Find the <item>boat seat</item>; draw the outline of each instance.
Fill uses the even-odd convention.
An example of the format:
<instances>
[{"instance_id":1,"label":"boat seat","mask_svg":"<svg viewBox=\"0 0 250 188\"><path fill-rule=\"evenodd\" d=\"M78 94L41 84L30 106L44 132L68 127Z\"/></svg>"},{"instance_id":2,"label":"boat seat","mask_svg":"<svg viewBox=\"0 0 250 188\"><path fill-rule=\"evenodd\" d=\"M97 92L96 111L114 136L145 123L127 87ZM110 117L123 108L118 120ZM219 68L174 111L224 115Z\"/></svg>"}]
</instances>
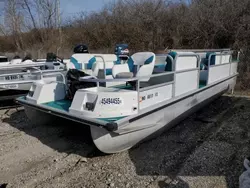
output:
<instances>
[{"instance_id":1,"label":"boat seat","mask_svg":"<svg viewBox=\"0 0 250 188\"><path fill-rule=\"evenodd\" d=\"M112 78L112 69L115 64L119 64L118 57L114 54L92 54L96 56L96 64L94 65L92 69L93 71L93 75L100 78L106 78L107 76L111 76ZM103 58L105 62L105 67L106 71L104 74L104 67Z\"/></svg>"},{"instance_id":2,"label":"boat seat","mask_svg":"<svg viewBox=\"0 0 250 188\"><path fill-rule=\"evenodd\" d=\"M212 52L208 52L204 54L204 53L197 54L199 55L201 59L200 66L200 70L205 71L203 70L208 70L208 66L209 56L212 55L211 58L210 66L211 65L215 65L215 61L216 53Z\"/></svg>"},{"instance_id":3,"label":"boat seat","mask_svg":"<svg viewBox=\"0 0 250 188\"><path fill-rule=\"evenodd\" d=\"M10 64L21 64L22 63L22 59L12 59L10 62Z\"/></svg>"},{"instance_id":4,"label":"boat seat","mask_svg":"<svg viewBox=\"0 0 250 188\"><path fill-rule=\"evenodd\" d=\"M188 69L196 68L197 66L198 59L197 54L193 52L179 51L172 51L170 52L169 52L167 57L166 59L167 63L165 69L165 71L178 71ZM173 62L172 60L173 58Z\"/></svg>"},{"instance_id":5,"label":"boat seat","mask_svg":"<svg viewBox=\"0 0 250 188\"><path fill-rule=\"evenodd\" d=\"M82 54L73 54L70 59L70 65L68 67L77 69L78 70L91 70L93 66L96 62L96 59L93 54L88 54L84 53Z\"/></svg>"},{"instance_id":6,"label":"boat seat","mask_svg":"<svg viewBox=\"0 0 250 188\"><path fill-rule=\"evenodd\" d=\"M153 73L155 74L157 73L161 73L165 72L166 62L167 64L166 59L166 54L162 55L156 55L156 59Z\"/></svg>"},{"instance_id":7,"label":"boat seat","mask_svg":"<svg viewBox=\"0 0 250 188\"><path fill-rule=\"evenodd\" d=\"M173 71L173 63L170 57L168 57L171 56L173 59L174 60L177 54L177 53L173 51L174 52L169 52L167 55L170 55L168 56L167 56L166 61L167 63L166 64L165 71L169 71L169 72Z\"/></svg>"},{"instance_id":8,"label":"boat seat","mask_svg":"<svg viewBox=\"0 0 250 188\"><path fill-rule=\"evenodd\" d=\"M132 76L139 77L150 77L152 74L154 69L155 61L155 54L151 52L140 52L133 55L132 55L127 64L115 65L114 66L112 70L113 76L115 78L132 78ZM151 78L144 78L142 79L139 80L146 82Z\"/></svg>"},{"instance_id":9,"label":"boat seat","mask_svg":"<svg viewBox=\"0 0 250 188\"><path fill-rule=\"evenodd\" d=\"M118 65L114 65L112 69L112 74L113 78L130 78L134 76L133 72L130 72L129 65L130 64L116 64Z\"/></svg>"}]
</instances>

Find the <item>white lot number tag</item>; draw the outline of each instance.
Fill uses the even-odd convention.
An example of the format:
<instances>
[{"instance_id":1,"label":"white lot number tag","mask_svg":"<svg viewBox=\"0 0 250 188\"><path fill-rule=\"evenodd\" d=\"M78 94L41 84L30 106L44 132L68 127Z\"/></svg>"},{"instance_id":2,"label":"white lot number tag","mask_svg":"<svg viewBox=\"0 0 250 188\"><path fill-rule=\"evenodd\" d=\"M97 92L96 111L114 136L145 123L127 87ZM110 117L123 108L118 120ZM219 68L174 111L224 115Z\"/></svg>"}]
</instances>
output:
<instances>
[{"instance_id":1,"label":"white lot number tag","mask_svg":"<svg viewBox=\"0 0 250 188\"><path fill-rule=\"evenodd\" d=\"M16 84L10 84L6 85L1 86L6 89L17 89L18 87L18 85Z\"/></svg>"}]
</instances>

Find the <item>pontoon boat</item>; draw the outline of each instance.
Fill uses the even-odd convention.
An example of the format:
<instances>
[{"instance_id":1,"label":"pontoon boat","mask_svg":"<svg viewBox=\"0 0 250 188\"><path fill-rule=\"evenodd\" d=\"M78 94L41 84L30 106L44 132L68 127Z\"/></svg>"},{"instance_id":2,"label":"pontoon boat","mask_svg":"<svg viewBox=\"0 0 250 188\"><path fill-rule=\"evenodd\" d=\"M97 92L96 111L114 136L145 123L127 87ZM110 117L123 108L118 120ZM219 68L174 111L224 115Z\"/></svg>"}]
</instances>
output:
<instances>
[{"instance_id":1,"label":"pontoon boat","mask_svg":"<svg viewBox=\"0 0 250 188\"><path fill-rule=\"evenodd\" d=\"M54 116L68 119L83 124L83 126L90 126L91 133L94 143L98 149L105 153L114 153L123 151L132 147L150 137L156 133L171 127L178 122L217 97L228 91L233 91L238 73L237 68L239 58L232 58L232 51L225 49L226 50L188 51L184 51L178 50L156 56L153 52L141 52L133 54L126 64L116 64L110 56L100 54L96 56L92 54L88 56L89 62L85 65L88 69L93 63L91 58L95 58L97 62L93 64L99 68L93 70L95 76L87 76L78 78L78 82L82 84L95 83L96 85L89 86L81 89L77 89L72 99L67 98L70 88L72 88L71 82L49 81L38 82L33 84L28 95L18 99L19 104L24 105L27 115L32 122L41 124L50 123ZM74 56L74 58L79 58L79 56ZM159 68L159 63L163 68Z\"/></svg>"},{"instance_id":2,"label":"pontoon boat","mask_svg":"<svg viewBox=\"0 0 250 188\"><path fill-rule=\"evenodd\" d=\"M56 80L58 76L61 77L57 72L62 72L66 70L64 70L65 64L64 66L61 62L55 61L48 61L48 59L38 61L34 61L30 59L28 59L24 60L20 58L16 58L12 59L9 63L7 58L4 58L8 61L6 61L2 64L0 64L0 91L1 91L0 95L5 99L7 94L10 98L17 96L15 95L20 95L27 94L30 88L32 83L35 81L43 79L48 80Z\"/></svg>"}]
</instances>

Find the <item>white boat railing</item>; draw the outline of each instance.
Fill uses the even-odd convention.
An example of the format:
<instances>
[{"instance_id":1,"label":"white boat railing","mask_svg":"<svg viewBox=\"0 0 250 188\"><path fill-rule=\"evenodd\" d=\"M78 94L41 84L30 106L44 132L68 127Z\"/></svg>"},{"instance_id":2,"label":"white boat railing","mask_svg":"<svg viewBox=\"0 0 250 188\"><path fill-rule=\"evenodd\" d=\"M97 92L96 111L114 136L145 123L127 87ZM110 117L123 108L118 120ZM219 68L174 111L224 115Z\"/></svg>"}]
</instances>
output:
<instances>
[{"instance_id":1,"label":"white boat railing","mask_svg":"<svg viewBox=\"0 0 250 188\"><path fill-rule=\"evenodd\" d=\"M229 51L224 53L218 54L210 54L208 58L207 75L207 85L211 83L211 77L212 71L215 71L217 69L225 69L225 71L220 70L217 74L215 73L214 77L218 77L217 80L223 75L221 75L222 73L227 74L224 76L228 76L231 75L232 67L234 63L238 63L239 61L239 54L240 52L237 53L237 59L235 60L233 60L232 55L234 51ZM212 58L213 56L220 57L219 62L218 64L211 65ZM229 60L229 62L223 62L223 56L227 56L225 55L230 55ZM228 71L226 66L228 66L229 65ZM220 68L221 67L223 68Z\"/></svg>"},{"instance_id":2,"label":"white boat railing","mask_svg":"<svg viewBox=\"0 0 250 188\"><path fill-rule=\"evenodd\" d=\"M82 77L78 80L85 82L93 82L97 83L97 87L99 87L100 83L115 82L126 82L124 83L131 82L136 82L135 84L136 86L135 91L137 91L139 96L141 92L155 88L160 87L167 85L172 85L172 98L173 98L180 95L182 93L177 94L175 90L176 88L176 75L187 72L193 72L192 74L196 74L194 71L197 71L197 86L198 87L193 89L199 89L200 75L200 67L201 59L199 55L197 54L177 54L177 56L174 60L171 56L168 56L171 60L175 70L175 65L178 57L196 57L197 59L197 64L196 68L194 68L182 70L177 71L165 72L157 74L153 74L149 76L143 77L137 77L125 79L99 79L95 77L91 77L91 76L87 78L86 77ZM140 85L141 85L140 80L147 79L155 78L163 76L167 76L168 75L173 75L173 80L165 82L166 83L160 83L148 86L141 88ZM224 63L219 65L215 65L215 66L210 64L212 53L209 57L209 62L208 66L212 68L216 66L219 66L230 64L230 67L232 66L231 64L235 62L230 58L230 59L229 63ZM221 56L226 55L229 53L225 53L221 54L217 54L215 55ZM228 76L232 75L231 71L231 67L228 74ZM206 85L213 84L207 82Z\"/></svg>"},{"instance_id":3,"label":"white boat railing","mask_svg":"<svg viewBox=\"0 0 250 188\"><path fill-rule=\"evenodd\" d=\"M61 70L41 70L37 69L39 70L28 73L26 72L22 73L8 74L0 75L0 79L1 77L13 76L13 75L17 76L32 75L37 75L41 77L39 78L38 76L36 80L33 79L35 78L25 79L21 79L13 81L2 81L0 80L0 85L13 84L18 84L33 83L35 81L41 80L45 77L60 75L62 78L64 84L66 84L66 79L64 74L62 73L65 71Z\"/></svg>"},{"instance_id":4,"label":"white boat railing","mask_svg":"<svg viewBox=\"0 0 250 188\"><path fill-rule=\"evenodd\" d=\"M30 68L44 66L45 64L45 62L38 62L40 63L26 64L12 64L4 66L0 66L0 70L10 70L22 68L24 69L26 68Z\"/></svg>"},{"instance_id":5,"label":"white boat railing","mask_svg":"<svg viewBox=\"0 0 250 188\"><path fill-rule=\"evenodd\" d=\"M201 52L199 53L206 52L223 52L234 51L229 48L224 48L226 49L166 49L166 51L174 51L181 52L179 51L184 52Z\"/></svg>"}]
</instances>

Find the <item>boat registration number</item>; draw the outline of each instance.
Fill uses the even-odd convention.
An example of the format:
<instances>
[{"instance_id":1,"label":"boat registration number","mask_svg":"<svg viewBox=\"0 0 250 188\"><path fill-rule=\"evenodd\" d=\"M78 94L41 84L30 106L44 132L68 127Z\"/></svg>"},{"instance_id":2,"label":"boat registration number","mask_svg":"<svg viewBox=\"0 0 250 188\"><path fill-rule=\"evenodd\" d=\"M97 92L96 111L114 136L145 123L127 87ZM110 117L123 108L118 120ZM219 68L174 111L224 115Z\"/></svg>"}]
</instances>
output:
<instances>
[{"instance_id":1,"label":"boat registration number","mask_svg":"<svg viewBox=\"0 0 250 188\"><path fill-rule=\"evenodd\" d=\"M16 84L10 84L6 85L1 86L6 89L17 89L18 87L18 85Z\"/></svg>"},{"instance_id":2,"label":"boat registration number","mask_svg":"<svg viewBox=\"0 0 250 188\"><path fill-rule=\"evenodd\" d=\"M5 79L6 80L16 80L21 79L24 77L21 75L14 75L10 76L6 76Z\"/></svg>"},{"instance_id":3,"label":"boat registration number","mask_svg":"<svg viewBox=\"0 0 250 188\"><path fill-rule=\"evenodd\" d=\"M101 100L101 104L105 105L109 104L113 104L118 105L122 103L122 100L119 98L102 98Z\"/></svg>"}]
</instances>

